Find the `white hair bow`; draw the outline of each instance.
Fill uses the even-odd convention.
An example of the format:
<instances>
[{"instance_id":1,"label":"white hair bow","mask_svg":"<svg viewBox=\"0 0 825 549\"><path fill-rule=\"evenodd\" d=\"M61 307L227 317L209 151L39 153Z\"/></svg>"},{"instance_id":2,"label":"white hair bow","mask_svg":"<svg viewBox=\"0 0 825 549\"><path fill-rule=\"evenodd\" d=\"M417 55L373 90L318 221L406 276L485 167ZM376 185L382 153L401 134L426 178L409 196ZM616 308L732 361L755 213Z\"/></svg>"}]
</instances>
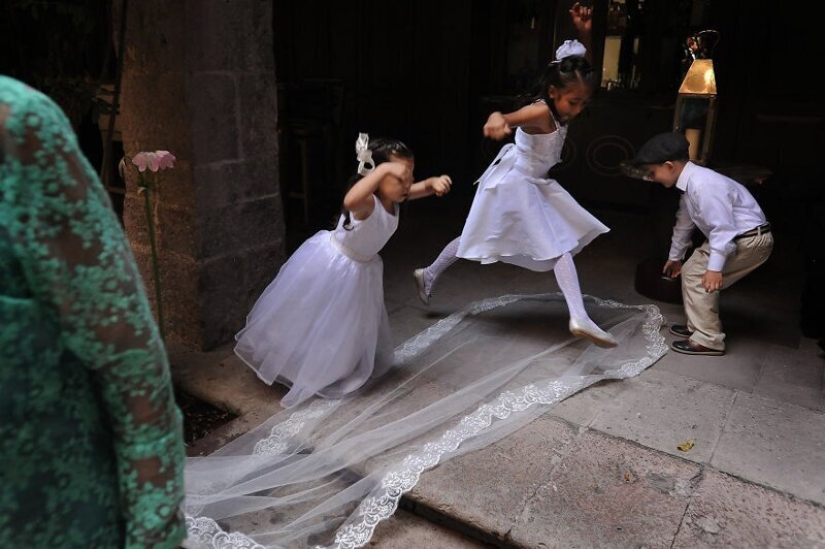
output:
<instances>
[{"instance_id":1,"label":"white hair bow","mask_svg":"<svg viewBox=\"0 0 825 549\"><path fill-rule=\"evenodd\" d=\"M556 50L556 60L560 61L565 58L571 56L584 56L586 52L586 47L578 41L574 39L572 40L565 40L563 44Z\"/></svg>"},{"instance_id":2,"label":"white hair bow","mask_svg":"<svg viewBox=\"0 0 825 549\"><path fill-rule=\"evenodd\" d=\"M368 134L364 133L359 133L355 147L357 158L359 162L357 172L359 175L366 176L375 168L371 150L368 148L369 138Z\"/></svg>"}]
</instances>

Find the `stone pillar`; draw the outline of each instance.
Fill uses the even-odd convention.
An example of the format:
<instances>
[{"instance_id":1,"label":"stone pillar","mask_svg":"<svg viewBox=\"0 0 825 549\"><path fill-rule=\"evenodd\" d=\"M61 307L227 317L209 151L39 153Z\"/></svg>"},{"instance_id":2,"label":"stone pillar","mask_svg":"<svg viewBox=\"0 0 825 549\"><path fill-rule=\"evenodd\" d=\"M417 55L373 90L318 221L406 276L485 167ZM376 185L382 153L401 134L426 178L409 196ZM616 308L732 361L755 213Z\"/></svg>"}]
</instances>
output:
<instances>
[{"instance_id":1,"label":"stone pillar","mask_svg":"<svg viewBox=\"0 0 825 549\"><path fill-rule=\"evenodd\" d=\"M168 342L206 351L233 340L233 335L244 326L245 317L257 297L278 270L285 257L285 233L278 173L277 105L273 45L271 0L130 0L127 10L120 112L124 149L129 157L141 151L168 150L177 157L175 168L165 173L155 204L155 226L159 250L163 307ZM129 168L124 213L125 228L137 258L151 300L155 301L151 259L143 197L136 193L137 171ZM115 29L122 5L115 9Z\"/></svg>"}]
</instances>

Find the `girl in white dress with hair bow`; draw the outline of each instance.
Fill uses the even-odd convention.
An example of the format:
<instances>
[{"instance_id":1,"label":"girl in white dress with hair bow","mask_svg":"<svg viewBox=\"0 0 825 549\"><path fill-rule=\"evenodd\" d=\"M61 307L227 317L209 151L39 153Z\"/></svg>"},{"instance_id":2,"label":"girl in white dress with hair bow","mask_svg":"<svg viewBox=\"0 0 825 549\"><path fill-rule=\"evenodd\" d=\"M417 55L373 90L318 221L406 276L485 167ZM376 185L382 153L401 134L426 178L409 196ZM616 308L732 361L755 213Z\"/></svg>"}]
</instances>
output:
<instances>
[{"instance_id":1,"label":"girl in white dress with hair bow","mask_svg":"<svg viewBox=\"0 0 825 549\"><path fill-rule=\"evenodd\" d=\"M290 388L281 401L283 408L291 408L314 396L340 398L362 387L370 378L382 375L392 366L393 348L383 292L383 262L378 254L398 227L399 203L431 195L441 196L450 191L451 179L444 175L413 183L414 155L404 143L394 139L377 139L370 142L367 134L360 134L355 146L359 162L358 173L343 200L342 213L335 229L319 231L303 243L281 268L276 277L263 292L248 315L246 325L236 336L235 352L266 384L279 383Z\"/></svg>"},{"instance_id":2,"label":"girl in white dress with hair bow","mask_svg":"<svg viewBox=\"0 0 825 549\"><path fill-rule=\"evenodd\" d=\"M583 42L568 39L556 52L556 60L548 64L534 89L528 92L526 105L511 113L493 112L482 129L485 137L501 140L515 132L515 143L505 145L478 181L478 187L461 236L450 242L430 266L413 271L421 301L428 303L436 280L442 272L460 257L486 264L500 261L541 272L553 270L570 312L569 329L574 335L587 338L602 347L614 347L616 340L592 321L585 310L573 256L599 235L608 232L608 228L578 204L572 196L555 180L548 178L548 171L560 161L568 124L584 109L592 94L595 78L587 51L590 39L591 9L576 3L569 12Z\"/></svg>"}]
</instances>

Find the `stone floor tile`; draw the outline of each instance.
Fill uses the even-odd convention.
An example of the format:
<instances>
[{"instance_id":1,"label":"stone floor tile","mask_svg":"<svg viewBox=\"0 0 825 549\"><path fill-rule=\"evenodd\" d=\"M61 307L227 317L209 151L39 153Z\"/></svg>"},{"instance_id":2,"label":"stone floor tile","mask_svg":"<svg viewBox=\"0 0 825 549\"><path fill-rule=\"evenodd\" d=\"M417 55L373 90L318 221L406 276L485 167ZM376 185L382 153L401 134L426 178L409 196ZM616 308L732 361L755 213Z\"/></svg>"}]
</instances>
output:
<instances>
[{"instance_id":1,"label":"stone floor tile","mask_svg":"<svg viewBox=\"0 0 825 549\"><path fill-rule=\"evenodd\" d=\"M729 415L728 420L710 464L721 471L806 499L825 505L825 414L760 396L739 393Z\"/></svg>"},{"instance_id":2,"label":"stone floor tile","mask_svg":"<svg viewBox=\"0 0 825 549\"><path fill-rule=\"evenodd\" d=\"M729 345L724 356L701 356L685 355L669 349L668 353L655 365L655 369L670 372L702 382L713 384L723 387L749 392L753 391L759 379L765 354L770 344L755 340L747 339ZM669 325L662 329L668 345L683 338L669 334ZM684 323L682 320L673 324Z\"/></svg>"},{"instance_id":3,"label":"stone floor tile","mask_svg":"<svg viewBox=\"0 0 825 549\"><path fill-rule=\"evenodd\" d=\"M819 411L822 397L822 381L825 374L825 360L818 360L803 350L771 345L768 349L763 362L762 373L754 391L755 394L793 404Z\"/></svg>"},{"instance_id":4,"label":"stone floor tile","mask_svg":"<svg viewBox=\"0 0 825 549\"><path fill-rule=\"evenodd\" d=\"M716 471L707 470L690 500L685 518L673 545L673 549L729 548L784 548L812 549L825 547L825 509L797 501L788 496Z\"/></svg>"},{"instance_id":5,"label":"stone floor tile","mask_svg":"<svg viewBox=\"0 0 825 549\"><path fill-rule=\"evenodd\" d=\"M377 549L478 549L493 548L494 546L477 540L444 526L403 510L398 510L393 516L378 525L371 540L365 547Z\"/></svg>"},{"instance_id":6,"label":"stone floor tile","mask_svg":"<svg viewBox=\"0 0 825 549\"><path fill-rule=\"evenodd\" d=\"M563 457L550 476L528 501L517 524L510 533L510 538L518 547L581 548L669 547L676 535L693 491L693 484L701 469L699 465L590 430L579 437L574 450Z\"/></svg>"},{"instance_id":7,"label":"stone floor tile","mask_svg":"<svg viewBox=\"0 0 825 549\"><path fill-rule=\"evenodd\" d=\"M657 450L696 462L709 462L721 434L735 393L731 390L667 372L648 369L636 378L624 380L619 386L614 398L604 401L603 409L589 426L614 436L619 436ZM687 451L682 451L677 447L690 441L694 445Z\"/></svg>"},{"instance_id":8,"label":"stone floor tile","mask_svg":"<svg viewBox=\"0 0 825 549\"><path fill-rule=\"evenodd\" d=\"M497 540L505 540L508 533L522 517L525 506L539 488L546 483L551 472L570 450L578 434L576 427L553 419L539 418L499 442L468 454L450 459L423 475L419 483L410 493L410 498L433 509L441 515L474 528L482 528Z\"/></svg>"}]
</instances>

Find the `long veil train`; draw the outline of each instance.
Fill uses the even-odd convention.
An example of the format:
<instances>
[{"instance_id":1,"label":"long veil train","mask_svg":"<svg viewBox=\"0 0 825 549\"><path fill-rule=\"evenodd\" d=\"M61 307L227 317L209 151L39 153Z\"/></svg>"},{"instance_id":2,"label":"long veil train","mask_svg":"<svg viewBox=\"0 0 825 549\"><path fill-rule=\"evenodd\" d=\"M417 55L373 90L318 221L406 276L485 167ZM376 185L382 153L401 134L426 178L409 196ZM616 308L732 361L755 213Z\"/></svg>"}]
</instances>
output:
<instances>
[{"instance_id":1,"label":"long veil train","mask_svg":"<svg viewBox=\"0 0 825 549\"><path fill-rule=\"evenodd\" d=\"M656 305L629 305L585 296L589 315L620 342L614 349L601 349L566 332L567 308L560 294L508 295L476 302L430 326L395 349L395 368L358 393L340 400L313 399L296 408L282 411L212 454L187 459L185 511L190 535L184 547L197 548L359 548L368 543L377 524L393 515L401 497L415 486L421 474L450 458L484 447L519 429L566 398L597 382L636 376L666 353L667 348L659 332L663 319Z\"/></svg>"}]
</instances>

